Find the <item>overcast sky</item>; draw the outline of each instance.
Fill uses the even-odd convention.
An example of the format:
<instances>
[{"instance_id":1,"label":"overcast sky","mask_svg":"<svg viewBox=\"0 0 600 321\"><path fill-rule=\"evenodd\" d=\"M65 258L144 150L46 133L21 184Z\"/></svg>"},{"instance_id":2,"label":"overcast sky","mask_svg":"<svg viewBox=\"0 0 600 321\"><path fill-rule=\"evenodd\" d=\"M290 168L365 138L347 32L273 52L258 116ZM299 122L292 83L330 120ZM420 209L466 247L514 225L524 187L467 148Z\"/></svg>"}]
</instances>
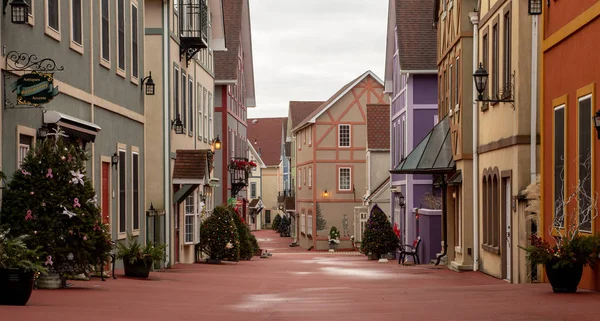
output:
<instances>
[{"instance_id":1,"label":"overcast sky","mask_svg":"<svg viewBox=\"0 0 600 321\"><path fill-rule=\"evenodd\" d=\"M248 117L287 117L289 100L326 100L345 84L368 70L372 71L383 80L388 0L250 0L250 6L255 84L257 107L249 108Z\"/></svg>"}]
</instances>

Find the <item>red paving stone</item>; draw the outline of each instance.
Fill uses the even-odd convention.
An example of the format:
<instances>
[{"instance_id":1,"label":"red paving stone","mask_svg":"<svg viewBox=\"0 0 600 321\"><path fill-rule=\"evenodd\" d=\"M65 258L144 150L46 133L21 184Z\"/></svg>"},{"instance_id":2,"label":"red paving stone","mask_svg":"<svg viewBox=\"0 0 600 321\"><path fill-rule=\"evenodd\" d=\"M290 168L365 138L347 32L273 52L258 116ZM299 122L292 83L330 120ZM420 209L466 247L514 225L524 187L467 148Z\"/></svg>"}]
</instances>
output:
<instances>
[{"instance_id":1,"label":"red paving stone","mask_svg":"<svg viewBox=\"0 0 600 321\"><path fill-rule=\"evenodd\" d=\"M35 290L28 305L24 307L0 306L0 321L27 321L32 320L59 321L104 321L237 320L307 321L318 320L334 321L397 320L474 320L541 320L545 321L584 320L600 320L600 293L552 294L549 284L534 284L512 285L477 272L455 273L443 268L398 266L397 262L381 263L366 260L365 256L331 255L327 252L309 253L298 248L289 249L290 238L281 238L272 231L256 232L259 239L272 238L262 245L274 254L271 258L218 265L197 264L176 266L164 272L152 272L149 280L128 279L117 273L119 279L102 282L98 279L87 282L75 282L75 288L60 290Z\"/></svg>"}]
</instances>

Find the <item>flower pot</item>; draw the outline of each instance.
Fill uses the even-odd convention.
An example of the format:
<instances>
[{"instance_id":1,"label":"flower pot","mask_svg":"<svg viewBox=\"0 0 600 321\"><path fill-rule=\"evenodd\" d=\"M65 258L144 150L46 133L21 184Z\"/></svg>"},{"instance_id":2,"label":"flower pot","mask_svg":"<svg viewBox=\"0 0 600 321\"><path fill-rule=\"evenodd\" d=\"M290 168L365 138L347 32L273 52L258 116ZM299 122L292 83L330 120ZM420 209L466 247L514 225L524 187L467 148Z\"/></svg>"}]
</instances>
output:
<instances>
[{"instance_id":1,"label":"flower pot","mask_svg":"<svg viewBox=\"0 0 600 321\"><path fill-rule=\"evenodd\" d=\"M338 244L334 243L331 243L330 241L329 245L329 249L333 249L334 250L338 248Z\"/></svg>"},{"instance_id":2,"label":"flower pot","mask_svg":"<svg viewBox=\"0 0 600 321\"><path fill-rule=\"evenodd\" d=\"M207 260L206 258L206 263L209 264L220 264L221 262L221 260L219 259L214 259L208 258Z\"/></svg>"},{"instance_id":3,"label":"flower pot","mask_svg":"<svg viewBox=\"0 0 600 321\"><path fill-rule=\"evenodd\" d=\"M571 266L566 266L558 268L553 268L554 263L549 263L545 265L546 275L555 293L573 293L577 291L577 288L582 276L583 270L583 264L574 264Z\"/></svg>"},{"instance_id":4,"label":"flower pot","mask_svg":"<svg viewBox=\"0 0 600 321\"><path fill-rule=\"evenodd\" d=\"M150 270L151 270L153 261L151 260L143 261L145 260L138 260L131 264L128 259L124 259L124 266L125 276L129 277L140 278L148 278Z\"/></svg>"},{"instance_id":5,"label":"flower pot","mask_svg":"<svg viewBox=\"0 0 600 321\"><path fill-rule=\"evenodd\" d=\"M50 270L47 275L43 275L43 274L39 276L36 282L36 287L39 289L58 289L62 287L62 281L58 273L57 274L54 270Z\"/></svg>"},{"instance_id":6,"label":"flower pot","mask_svg":"<svg viewBox=\"0 0 600 321\"><path fill-rule=\"evenodd\" d=\"M0 269L0 305L26 305L30 297L33 290L34 280L34 272L27 272L23 270L15 269Z\"/></svg>"}]
</instances>

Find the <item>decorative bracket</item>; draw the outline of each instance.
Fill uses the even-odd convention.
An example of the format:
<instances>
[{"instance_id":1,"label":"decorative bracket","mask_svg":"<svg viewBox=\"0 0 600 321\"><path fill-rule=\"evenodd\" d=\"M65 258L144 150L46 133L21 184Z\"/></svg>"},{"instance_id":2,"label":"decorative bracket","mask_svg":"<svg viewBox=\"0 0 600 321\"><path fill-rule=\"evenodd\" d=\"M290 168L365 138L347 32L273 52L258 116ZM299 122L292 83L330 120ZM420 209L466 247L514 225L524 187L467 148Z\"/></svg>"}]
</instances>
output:
<instances>
[{"instance_id":1,"label":"decorative bracket","mask_svg":"<svg viewBox=\"0 0 600 321\"><path fill-rule=\"evenodd\" d=\"M510 77L510 81L508 82L493 95L495 96L491 98L487 98L482 95L479 95L479 99L477 101L485 103L509 103L514 111L515 107L514 102L514 91L515 87L514 83L515 79L515 72L513 72Z\"/></svg>"}]
</instances>

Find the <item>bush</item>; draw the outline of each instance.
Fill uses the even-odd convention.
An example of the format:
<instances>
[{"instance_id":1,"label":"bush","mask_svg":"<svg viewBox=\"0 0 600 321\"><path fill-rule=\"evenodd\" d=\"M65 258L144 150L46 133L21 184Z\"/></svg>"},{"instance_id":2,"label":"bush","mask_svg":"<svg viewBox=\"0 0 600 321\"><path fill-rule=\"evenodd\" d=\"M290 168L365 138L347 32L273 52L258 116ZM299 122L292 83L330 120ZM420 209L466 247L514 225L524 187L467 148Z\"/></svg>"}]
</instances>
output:
<instances>
[{"instance_id":1,"label":"bush","mask_svg":"<svg viewBox=\"0 0 600 321\"><path fill-rule=\"evenodd\" d=\"M274 217L272 225L272 229L275 231L279 231L279 226L281 222L282 219L280 215L278 214Z\"/></svg>"},{"instance_id":2,"label":"bush","mask_svg":"<svg viewBox=\"0 0 600 321\"><path fill-rule=\"evenodd\" d=\"M290 223L291 223L289 218L285 215L283 217L282 215L281 221L278 228L278 232L280 233L280 236L287 236L289 232Z\"/></svg>"},{"instance_id":3,"label":"bush","mask_svg":"<svg viewBox=\"0 0 600 321\"><path fill-rule=\"evenodd\" d=\"M253 234L250 234L250 242L251 240L253 254L261 249L256 238Z\"/></svg>"},{"instance_id":4,"label":"bush","mask_svg":"<svg viewBox=\"0 0 600 321\"><path fill-rule=\"evenodd\" d=\"M253 248L251 238L252 235L248 226L244 223L239 214L232 206L229 209L234 220L237 230L239 237L240 247L240 251L239 258L249 260L253 257Z\"/></svg>"},{"instance_id":5,"label":"bush","mask_svg":"<svg viewBox=\"0 0 600 321\"><path fill-rule=\"evenodd\" d=\"M390 222L389 221L386 214L380 209L378 205L375 205L371 211L369 219L367 223L361 244L361 250L365 255L370 253L378 258L380 258L382 254L386 254L394 251L397 249L399 240L394 232Z\"/></svg>"},{"instance_id":6,"label":"bush","mask_svg":"<svg viewBox=\"0 0 600 321\"><path fill-rule=\"evenodd\" d=\"M213 210L213 214L204 221L201 226L200 245L201 251L210 257L210 259L219 260L228 260L239 261L240 253L240 246L239 235L236 227L234 218L231 213L228 207L220 205Z\"/></svg>"}]
</instances>

